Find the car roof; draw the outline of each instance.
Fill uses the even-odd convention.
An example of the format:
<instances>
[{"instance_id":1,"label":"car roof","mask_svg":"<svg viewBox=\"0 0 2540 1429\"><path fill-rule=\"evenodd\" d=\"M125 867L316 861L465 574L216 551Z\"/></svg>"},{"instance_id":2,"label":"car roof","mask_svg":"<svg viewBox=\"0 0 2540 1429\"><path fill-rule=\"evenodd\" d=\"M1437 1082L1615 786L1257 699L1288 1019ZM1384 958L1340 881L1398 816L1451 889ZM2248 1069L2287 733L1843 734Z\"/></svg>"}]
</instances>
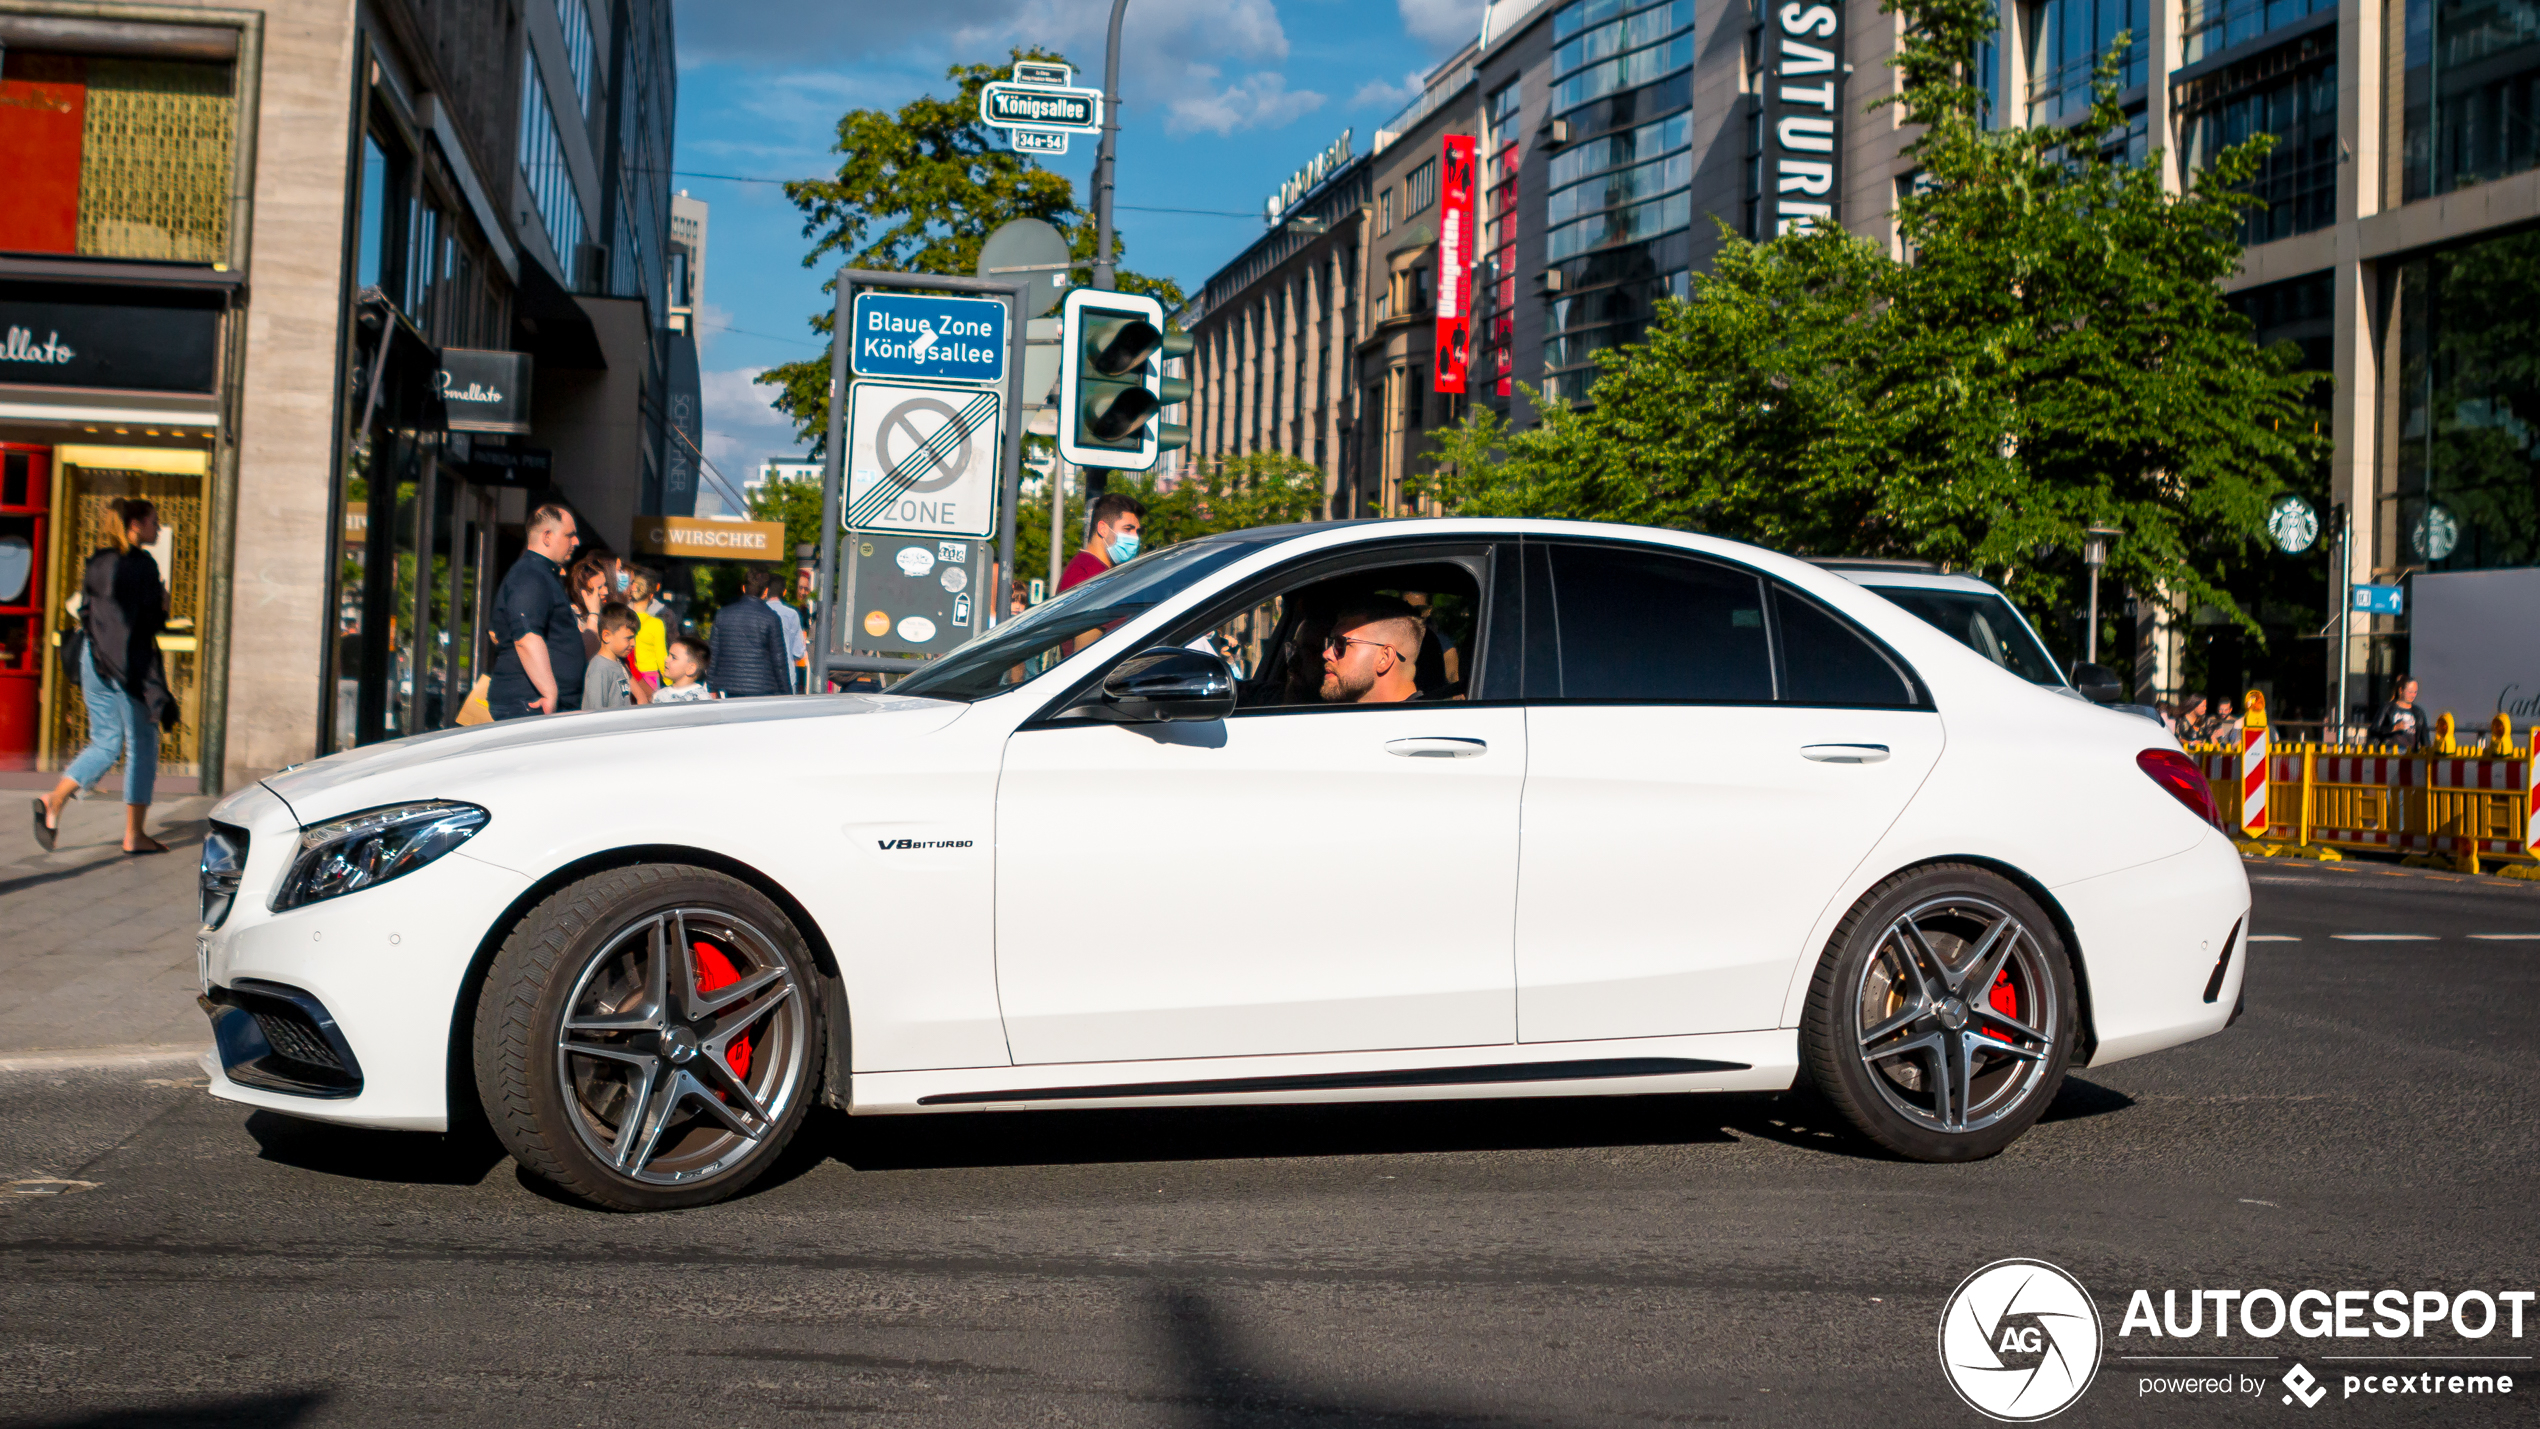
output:
<instances>
[{"instance_id":1,"label":"car roof","mask_svg":"<svg viewBox=\"0 0 2540 1429\"><path fill-rule=\"evenodd\" d=\"M1906 588L1940 590L2001 595L1999 588L1979 578L1962 574L1947 574L1879 569L1836 568L1832 572L1865 587L1876 588Z\"/></svg>"}]
</instances>

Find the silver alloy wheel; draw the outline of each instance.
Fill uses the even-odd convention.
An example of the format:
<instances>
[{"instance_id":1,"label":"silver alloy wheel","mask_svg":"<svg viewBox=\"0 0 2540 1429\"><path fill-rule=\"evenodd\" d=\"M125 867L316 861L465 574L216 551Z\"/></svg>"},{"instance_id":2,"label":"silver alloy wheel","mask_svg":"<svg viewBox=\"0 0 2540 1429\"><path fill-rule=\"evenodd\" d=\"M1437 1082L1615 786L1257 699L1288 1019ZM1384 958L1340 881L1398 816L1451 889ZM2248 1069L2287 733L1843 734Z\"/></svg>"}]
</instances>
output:
<instances>
[{"instance_id":1,"label":"silver alloy wheel","mask_svg":"<svg viewBox=\"0 0 2540 1429\"><path fill-rule=\"evenodd\" d=\"M1880 1094L1892 1108L1923 1128L1948 1133L1974 1132L1997 1123L2023 1105L2045 1080L2061 1012L2047 954L2027 926L2002 906L1982 897L1951 895L1919 904L1893 921L1864 965L1857 997L1859 1054Z\"/></svg>"},{"instance_id":2,"label":"silver alloy wheel","mask_svg":"<svg viewBox=\"0 0 2540 1429\"><path fill-rule=\"evenodd\" d=\"M600 1162L629 1179L659 1187L695 1184L727 1170L755 1149L801 1094L809 1052L805 994L775 941L751 923L719 908L679 907L647 915L612 935L586 964L567 1000L556 1046L555 1073L577 1137ZM728 973L737 976L706 991L699 982Z\"/></svg>"}]
</instances>

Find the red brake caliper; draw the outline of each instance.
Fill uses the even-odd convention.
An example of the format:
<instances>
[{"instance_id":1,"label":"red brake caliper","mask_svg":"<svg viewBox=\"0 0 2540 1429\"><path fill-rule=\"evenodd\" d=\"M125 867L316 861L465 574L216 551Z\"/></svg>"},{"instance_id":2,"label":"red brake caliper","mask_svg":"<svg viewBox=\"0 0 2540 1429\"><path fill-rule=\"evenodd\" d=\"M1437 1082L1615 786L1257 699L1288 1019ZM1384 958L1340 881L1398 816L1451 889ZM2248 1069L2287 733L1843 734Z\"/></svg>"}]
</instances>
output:
<instances>
[{"instance_id":1,"label":"red brake caliper","mask_svg":"<svg viewBox=\"0 0 2540 1429\"><path fill-rule=\"evenodd\" d=\"M1994 1011L2016 1020L2025 1021L2020 1015L2017 992L2006 969L1999 972L1989 992L1988 1003ZM2007 1042L2012 1040L2008 1035L1987 1027L1984 1035Z\"/></svg>"},{"instance_id":2,"label":"red brake caliper","mask_svg":"<svg viewBox=\"0 0 2540 1429\"><path fill-rule=\"evenodd\" d=\"M726 956L707 942L696 942L693 946L698 974L697 991L701 994L710 993L739 981L741 976ZM746 1077L751 1059L751 1038L744 1036L735 1040L728 1049L726 1059L735 1075Z\"/></svg>"}]
</instances>

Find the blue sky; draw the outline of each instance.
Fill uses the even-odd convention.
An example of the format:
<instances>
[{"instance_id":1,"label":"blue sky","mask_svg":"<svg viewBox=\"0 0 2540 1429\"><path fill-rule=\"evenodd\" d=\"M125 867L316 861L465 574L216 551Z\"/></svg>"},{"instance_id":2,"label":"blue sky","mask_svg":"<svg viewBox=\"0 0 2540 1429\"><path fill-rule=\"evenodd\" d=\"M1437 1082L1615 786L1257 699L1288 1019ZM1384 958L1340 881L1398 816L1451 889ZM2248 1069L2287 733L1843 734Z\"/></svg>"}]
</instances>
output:
<instances>
[{"instance_id":1,"label":"blue sky","mask_svg":"<svg viewBox=\"0 0 2540 1429\"><path fill-rule=\"evenodd\" d=\"M679 0L680 89L674 183L712 206L700 331L709 460L734 479L767 456L792 453L791 432L748 378L767 366L818 354L804 321L820 305L823 274L802 268L801 219L774 185L691 176L787 177L832 172L835 121L850 108L893 110L924 93L946 94L948 64L1001 61L1014 44L1039 44L1064 53L1079 66L1079 83L1098 85L1109 0ZM1124 25L1117 215L1129 266L1196 286L1261 232L1260 203L1289 174L1349 127L1363 153L1376 127L1415 95L1419 78L1478 30L1481 0L1131 0ZM1081 139L1049 167L1073 180L1087 202L1093 145ZM1143 212L1139 208L1229 210L1245 217Z\"/></svg>"}]
</instances>

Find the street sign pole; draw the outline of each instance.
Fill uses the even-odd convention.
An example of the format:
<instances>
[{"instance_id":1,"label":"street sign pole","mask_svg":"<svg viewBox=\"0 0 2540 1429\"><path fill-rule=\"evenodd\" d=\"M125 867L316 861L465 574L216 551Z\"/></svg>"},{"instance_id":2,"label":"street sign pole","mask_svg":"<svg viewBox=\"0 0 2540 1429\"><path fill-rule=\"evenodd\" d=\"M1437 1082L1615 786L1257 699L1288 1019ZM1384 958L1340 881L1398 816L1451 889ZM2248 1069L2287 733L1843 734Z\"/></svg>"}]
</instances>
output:
<instances>
[{"instance_id":1,"label":"street sign pole","mask_svg":"<svg viewBox=\"0 0 2540 1429\"><path fill-rule=\"evenodd\" d=\"M974 639L1004 613L1004 587L1012 581L1022 452L1023 348L1030 291L1029 282L842 268L837 277L833 327L829 416L823 480L818 606L815 612L811 686L825 692L829 673L902 673L925 667L928 658L855 655L846 641L846 623L840 619L840 544L848 453L845 413L852 373L855 297L860 290L934 292L998 298L1009 304L1004 338L1003 417L999 451L996 581L974 599Z\"/></svg>"},{"instance_id":2,"label":"street sign pole","mask_svg":"<svg viewBox=\"0 0 2540 1429\"><path fill-rule=\"evenodd\" d=\"M1097 241L1090 286L1104 291L1116 288L1114 263L1113 181L1116 140L1121 26L1127 0L1113 0L1107 41L1104 86L1104 109L1095 176Z\"/></svg>"}]
</instances>

